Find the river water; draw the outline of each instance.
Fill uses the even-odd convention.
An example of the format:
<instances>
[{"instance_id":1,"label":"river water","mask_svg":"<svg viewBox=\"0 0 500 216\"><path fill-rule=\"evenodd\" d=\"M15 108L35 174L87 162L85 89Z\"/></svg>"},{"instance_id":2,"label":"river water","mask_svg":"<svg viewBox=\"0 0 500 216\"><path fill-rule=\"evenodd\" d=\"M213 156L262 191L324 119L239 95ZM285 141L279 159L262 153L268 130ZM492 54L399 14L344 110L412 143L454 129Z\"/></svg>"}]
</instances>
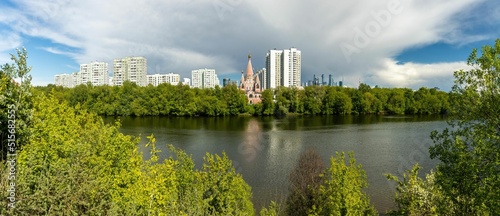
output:
<instances>
[{"instance_id":1,"label":"river water","mask_svg":"<svg viewBox=\"0 0 500 216\"><path fill-rule=\"evenodd\" d=\"M384 174L391 173L402 177L402 172L418 162L423 168L421 172L422 176L436 166L437 161L429 158L428 148L433 144L429 136L432 130L442 131L447 125L442 116L291 116L279 119L272 117L215 117L211 118L193 117L120 117L122 133L141 137L140 148L148 158L148 150L144 148L147 136L153 133L157 140L157 147L162 150L162 159L170 156L165 144L172 144L192 155L197 167L201 166L203 157L206 152L220 154L224 151L232 161L236 169L252 188L254 204L257 210L272 200L283 201L286 197L288 186L287 177L296 165L301 153L309 149L315 149L323 158L325 165L330 166L329 158L337 152L353 151L358 163L366 170L369 185L366 191L376 209L381 213L394 208L394 204L391 198L395 191L395 184L386 180ZM105 118L105 122L112 122L113 118Z\"/></svg>"}]
</instances>

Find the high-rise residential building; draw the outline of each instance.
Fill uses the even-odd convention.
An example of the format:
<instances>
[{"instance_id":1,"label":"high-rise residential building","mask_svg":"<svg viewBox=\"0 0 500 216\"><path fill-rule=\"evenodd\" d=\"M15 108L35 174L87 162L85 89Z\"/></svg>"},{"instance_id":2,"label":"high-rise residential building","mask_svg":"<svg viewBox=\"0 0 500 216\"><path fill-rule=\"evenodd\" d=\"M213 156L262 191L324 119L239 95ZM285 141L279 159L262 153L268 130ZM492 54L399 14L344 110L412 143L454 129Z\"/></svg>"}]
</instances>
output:
<instances>
[{"instance_id":1,"label":"high-rise residential building","mask_svg":"<svg viewBox=\"0 0 500 216\"><path fill-rule=\"evenodd\" d=\"M205 68L205 69L192 70L192 73L191 86L197 88L214 88L216 85L220 85L219 80L216 74L214 69L209 69Z\"/></svg>"},{"instance_id":2,"label":"high-rise residential building","mask_svg":"<svg viewBox=\"0 0 500 216\"><path fill-rule=\"evenodd\" d=\"M80 76L78 80L78 85L81 84L88 84L86 83L91 82L91 69L89 64L80 64L80 68L79 75Z\"/></svg>"},{"instance_id":3,"label":"high-rise residential building","mask_svg":"<svg viewBox=\"0 0 500 216\"><path fill-rule=\"evenodd\" d=\"M183 80L182 84L184 85L191 86L191 79L187 78L183 78Z\"/></svg>"},{"instance_id":4,"label":"high-rise residential building","mask_svg":"<svg viewBox=\"0 0 500 216\"><path fill-rule=\"evenodd\" d=\"M266 58L266 82L264 87L265 89L274 88L281 86L281 74L282 68L281 70L282 65L281 60L282 62L282 57L283 51L281 50L271 50L267 53Z\"/></svg>"},{"instance_id":5,"label":"high-rise residential building","mask_svg":"<svg viewBox=\"0 0 500 216\"><path fill-rule=\"evenodd\" d=\"M61 86L64 87L71 88L75 86L75 83L73 78L73 74L59 74L55 75L55 83L53 83L57 86Z\"/></svg>"},{"instance_id":6,"label":"high-rise residential building","mask_svg":"<svg viewBox=\"0 0 500 216\"><path fill-rule=\"evenodd\" d=\"M104 62L91 62L93 63L86 64L82 64L80 65L79 80L79 84L86 84L89 82L94 86L107 85L109 80L109 72L108 63Z\"/></svg>"},{"instance_id":7,"label":"high-rise residential building","mask_svg":"<svg viewBox=\"0 0 500 216\"><path fill-rule=\"evenodd\" d=\"M161 74L147 75L147 82L148 86L150 84L154 86L157 86L163 83L168 83L173 85L177 85L180 81L180 75L178 74L169 73L167 74Z\"/></svg>"},{"instance_id":8,"label":"high-rise residential building","mask_svg":"<svg viewBox=\"0 0 500 216\"><path fill-rule=\"evenodd\" d=\"M296 49L297 48L292 48L288 50L283 50L283 62L282 60L283 66L283 73L282 80L283 86L289 87L292 86L300 86L301 82L301 51Z\"/></svg>"},{"instance_id":9,"label":"high-rise residential building","mask_svg":"<svg viewBox=\"0 0 500 216\"><path fill-rule=\"evenodd\" d=\"M55 85L71 88L81 84L85 84L90 83L94 86L107 85L109 84L109 80L108 63L102 62L94 62L87 64L80 64L80 71L70 74L61 74L55 75Z\"/></svg>"},{"instance_id":10,"label":"high-rise residential building","mask_svg":"<svg viewBox=\"0 0 500 216\"><path fill-rule=\"evenodd\" d=\"M78 85L82 84L82 82L80 72L76 72L71 74L73 84L72 87L74 87Z\"/></svg>"},{"instance_id":11,"label":"high-rise residential building","mask_svg":"<svg viewBox=\"0 0 500 216\"><path fill-rule=\"evenodd\" d=\"M264 88L275 88L279 86L283 86L287 87L294 86L301 86L301 51L295 48L290 49L280 50L270 50L266 55L266 78Z\"/></svg>"},{"instance_id":12,"label":"high-rise residential building","mask_svg":"<svg viewBox=\"0 0 500 216\"><path fill-rule=\"evenodd\" d=\"M259 77L260 83L259 83L263 91L265 89L266 83L266 68L263 68L257 71L257 76Z\"/></svg>"},{"instance_id":13,"label":"high-rise residential building","mask_svg":"<svg viewBox=\"0 0 500 216\"><path fill-rule=\"evenodd\" d=\"M113 66L113 79L114 85L121 86L124 81L128 80L135 83L140 86L147 86L147 59L144 57L126 57L121 59L114 59Z\"/></svg>"}]
</instances>

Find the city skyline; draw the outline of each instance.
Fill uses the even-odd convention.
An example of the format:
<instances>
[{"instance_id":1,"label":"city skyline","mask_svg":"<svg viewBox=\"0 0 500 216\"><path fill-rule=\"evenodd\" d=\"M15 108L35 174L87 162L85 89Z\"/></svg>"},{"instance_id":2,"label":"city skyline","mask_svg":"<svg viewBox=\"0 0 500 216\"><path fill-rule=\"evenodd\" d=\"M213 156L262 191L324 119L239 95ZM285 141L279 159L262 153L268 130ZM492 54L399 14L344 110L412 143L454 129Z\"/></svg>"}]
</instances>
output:
<instances>
[{"instance_id":1,"label":"city skyline","mask_svg":"<svg viewBox=\"0 0 500 216\"><path fill-rule=\"evenodd\" d=\"M51 1L8 0L0 2L0 29L3 39L0 43L0 64L10 62L8 53L15 53L15 48L26 47L28 51L28 64L32 67L33 85L45 85L53 82L55 74L78 72L79 64L95 61L111 63L116 56L145 56L148 60L148 74L173 72L187 78L193 68L215 68L222 79L226 77L237 80L244 61L242 57L249 51L253 54L253 64L255 68L265 68L265 53L272 48L298 47L303 52L301 80L306 81L315 74L334 74L337 80L341 77L353 87L359 82L386 87L409 87L415 89L421 86L435 87L448 91L453 82L452 72L459 69L467 69L466 60L472 49L493 43L500 35L500 2L491 0L465 0L451 1L439 0L430 2L389 0L385 1L375 1L358 0L346 2L334 2L323 0L312 3L299 1L230 1L226 0L200 1L173 0L168 2L152 1L138 5L131 0L101 2L93 0L78 2L58 0Z\"/></svg>"}]
</instances>

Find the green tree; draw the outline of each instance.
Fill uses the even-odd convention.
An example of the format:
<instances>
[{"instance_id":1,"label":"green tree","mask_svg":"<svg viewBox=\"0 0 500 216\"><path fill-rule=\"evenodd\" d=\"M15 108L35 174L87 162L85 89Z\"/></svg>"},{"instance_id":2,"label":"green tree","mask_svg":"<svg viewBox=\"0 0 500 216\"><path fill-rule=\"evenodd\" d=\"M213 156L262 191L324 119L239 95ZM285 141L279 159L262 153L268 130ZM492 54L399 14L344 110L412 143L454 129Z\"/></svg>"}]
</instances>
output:
<instances>
[{"instance_id":1,"label":"green tree","mask_svg":"<svg viewBox=\"0 0 500 216\"><path fill-rule=\"evenodd\" d=\"M332 114L341 115L350 114L353 106L351 100L351 98L346 94L334 88L328 87L326 91L326 94L323 99L323 114Z\"/></svg>"},{"instance_id":2,"label":"green tree","mask_svg":"<svg viewBox=\"0 0 500 216\"><path fill-rule=\"evenodd\" d=\"M231 115L236 115L242 113L246 111L248 105L248 101L246 96L243 91L239 90L237 86L235 85L228 85L222 88L222 90L223 100L226 101L228 112Z\"/></svg>"},{"instance_id":3,"label":"green tree","mask_svg":"<svg viewBox=\"0 0 500 216\"><path fill-rule=\"evenodd\" d=\"M197 184L201 184L203 193L203 201L209 203L205 212L211 215L253 215L254 213L253 205L251 201L252 196L250 187L243 179L241 175L236 173L231 161L224 152L222 156L214 155L216 156L207 153L204 159L204 163L200 172L196 173Z\"/></svg>"},{"instance_id":4,"label":"green tree","mask_svg":"<svg viewBox=\"0 0 500 216\"><path fill-rule=\"evenodd\" d=\"M308 211L314 206L314 193L319 190L322 180L321 175L324 171L325 167L321 156L314 150L309 150L301 154L298 163L295 168L289 176L289 194L286 201L286 209L287 215L307 215Z\"/></svg>"},{"instance_id":5,"label":"green tree","mask_svg":"<svg viewBox=\"0 0 500 216\"><path fill-rule=\"evenodd\" d=\"M305 100L302 102L304 105L304 113L307 114L314 115L319 114L321 113L321 109L323 105L323 100L325 95L325 91L323 87L317 86L306 86L304 92L305 90L305 96L301 99Z\"/></svg>"},{"instance_id":6,"label":"green tree","mask_svg":"<svg viewBox=\"0 0 500 216\"><path fill-rule=\"evenodd\" d=\"M382 104L379 99L375 97L372 93L368 92L365 92L362 97L361 103L362 105L362 114L374 114L382 112L383 108L382 109Z\"/></svg>"},{"instance_id":7,"label":"green tree","mask_svg":"<svg viewBox=\"0 0 500 216\"><path fill-rule=\"evenodd\" d=\"M431 171L431 173L426 175L425 179L418 178L418 170L422 168L416 163L412 169L403 174L403 179L401 180L395 176L389 174L385 176L390 180L394 181L397 185L394 200L398 208L399 209L389 213L389 215L454 215L454 208L448 197L447 197L442 194L442 190L440 186L435 183L435 173Z\"/></svg>"},{"instance_id":8,"label":"green tree","mask_svg":"<svg viewBox=\"0 0 500 216\"><path fill-rule=\"evenodd\" d=\"M405 108L405 103L404 90L402 89L392 89L391 93L389 95L387 103L387 109L389 113L394 114L404 114Z\"/></svg>"},{"instance_id":9,"label":"green tree","mask_svg":"<svg viewBox=\"0 0 500 216\"><path fill-rule=\"evenodd\" d=\"M290 97L289 88L285 87L280 87L275 90L276 104L275 114L279 116L285 115L288 114L291 104Z\"/></svg>"},{"instance_id":10,"label":"green tree","mask_svg":"<svg viewBox=\"0 0 500 216\"><path fill-rule=\"evenodd\" d=\"M12 64L5 64L0 67L0 146L0 160L6 159L7 153L14 153L13 149L21 149L21 147L27 144L31 135L32 113L33 102L32 98L31 75L28 75L32 68L27 65L27 58L28 58L26 49L17 49L17 57L11 54Z\"/></svg>"},{"instance_id":11,"label":"green tree","mask_svg":"<svg viewBox=\"0 0 500 216\"><path fill-rule=\"evenodd\" d=\"M231 162L225 154L221 157L207 154L201 170L195 170L193 160L180 150L169 147L176 157L160 162L154 136L149 136L150 159L144 160L138 150L138 139L118 133L118 125L107 125L96 115L83 109L80 105L71 108L66 102L60 103L52 96L47 97L42 92L34 104L32 135L29 142L18 154L16 184L17 203L15 209L0 208L0 215L50 215L54 214L73 215L236 215L254 215L250 188L232 166ZM5 162L0 165L0 194L6 198L9 185L7 178L9 168ZM8 199L1 199L0 204L7 207Z\"/></svg>"},{"instance_id":12,"label":"green tree","mask_svg":"<svg viewBox=\"0 0 500 216\"><path fill-rule=\"evenodd\" d=\"M87 112L79 106L71 107L64 102L60 103L54 98L41 95L34 103L32 133L29 144L25 145L18 154L16 190L18 201L14 210L8 214L23 215L44 215L56 213L71 215L78 214L103 214L113 208L114 199L121 197L122 189L128 187L130 181L134 174L131 170L142 160L135 152L137 141L120 133L115 126L105 126L101 119L93 114ZM3 193L6 185L0 185Z\"/></svg>"},{"instance_id":13,"label":"green tree","mask_svg":"<svg viewBox=\"0 0 500 216\"><path fill-rule=\"evenodd\" d=\"M262 92L262 114L265 115L272 115L274 114L275 106L274 97L274 93L272 89L267 89Z\"/></svg>"},{"instance_id":14,"label":"green tree","mask_svg":"<svg viewBox=\"0 0 500 216\"><path fill-rule=\"evenodd\" d=\"M415 107L414 93L412 89L404 89L405 105L405 109L404 113L406 114L410 114L412 115L417 113L417 109Z\"/></svg>"},{"instance_id":15,"label":"green tree","mask_svg":"<svg viewBox=\"0 0 500 216\"><path fill-rule=\"evenodd\" d=\"M370 86L364 83L360 83L358 87L358 90L362 93L370 92L371 88Z\"/></svg>"},{"instance_id":16,"label":"green tree","mask_svg":"<svg viewBox=\"0 0 500 216\"><path fill-rule=\"evenodd\" d=\"M274 201L271 201L268 208L264 207L261 210L259 215L262 216L276 216L285 215L285 214L284 210L283 210L281 205L280 205Z\"/></svg>"},{"instance_id":17,"label":"green tree","mask_svg":"<svg viewBox=\"0 0 500 216\"><path fill-rule=\"evenodd\" d=\"M336 153L336 157L331 157L330 161L331 165L323 176L324 182L315 196L315 204L308 214L315 215L376 215L376 212L374 208L370 203L368 195L362 190L368 186L366 174L359 164L357 164L352 152L349 153L348 164L345 163L346 158L344 153Z\"/></svg>"},{"instance_id":18,"label":"green tree","mask_svg":"<svg viewBox=\"0 0 500 216\"><path fill-rule=\"evenodd\" d=\"M494 46L484 46L480 58L474 48L466 63L473 68L469 70L459 70L454 73L455 83L451 91L450 122L451 130L447 129L439 133L435 131L431 134L435 144L430 149L431 158L437 158L440 162L437 167L436 181L443 189L444 194L448 196L457 209L456 215L492 215L500 212L500 114L500 39L497 39Z\"/></svg>"}]
</instances>

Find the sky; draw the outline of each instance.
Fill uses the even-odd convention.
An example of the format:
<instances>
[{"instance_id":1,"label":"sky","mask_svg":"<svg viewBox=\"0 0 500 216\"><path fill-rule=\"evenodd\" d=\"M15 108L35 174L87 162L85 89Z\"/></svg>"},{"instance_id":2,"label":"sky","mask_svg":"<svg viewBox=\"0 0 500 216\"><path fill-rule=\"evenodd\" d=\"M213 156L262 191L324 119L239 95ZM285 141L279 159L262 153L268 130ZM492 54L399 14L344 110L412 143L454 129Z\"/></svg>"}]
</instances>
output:
<instances>
[{"instance_id":1,"label":"sky","mask_svg":"<svg viewBox=\"0 0 500 216\"><path fill-rule=\"evenodd\" d=\"M84 1L70 0L1 0L0 5L0 64L11 63L10 54L16 54L16 48L26 47L28 54L28 63L32 68L32 85L46 85L54 82L54 74L78 72L80 64L96 61L108 62L111 75L113 59L131 56L145 56L148 60L148 74L161 73L178 73L183 78L191 78L191 70L202 68L214 68L220 78L239 79L246 66L248 53L252 54L252 64L255 69L265 68L265 54L272 49L287 49L294 47L302 51L302 68L301 83L318 76L332 74L335 81L342 80L351 87L357 87L360 82L373 86L418 88L423 87L438 87L448 92L453 84L453 72L460 69L470 69L465 63L472 49L494 44L495 39L500 38L500 0L387 0L378 1L362 0L338 1L326 0L307 1L303 0L196 0L88 0Z\"/></svg>"}]
</instances>

